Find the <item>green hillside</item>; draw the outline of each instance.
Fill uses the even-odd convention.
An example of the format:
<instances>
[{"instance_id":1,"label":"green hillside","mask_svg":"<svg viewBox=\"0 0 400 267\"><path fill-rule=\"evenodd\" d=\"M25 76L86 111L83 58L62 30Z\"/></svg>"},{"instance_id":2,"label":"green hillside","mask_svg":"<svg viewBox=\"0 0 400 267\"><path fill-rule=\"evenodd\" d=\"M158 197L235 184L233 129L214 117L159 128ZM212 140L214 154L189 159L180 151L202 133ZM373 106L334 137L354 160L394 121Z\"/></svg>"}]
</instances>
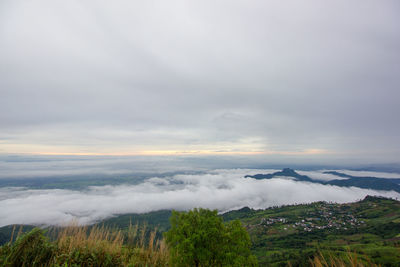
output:
<instances>
[{"instance_id":1,"label":"green hillside","mask_svg":"<svg viewBox=\"0 0 400 267\"><path fill-rule=\"evenodd\" d=\"M357 253L360 258L368 258L375 263L390 266L400 265L400 201L378 197L367 197L363 200L355 203L343 204L320 202L308 204L269 208L264 210L256 210L245 208L223 214L224 222L238 219L242 221L249 233L253 244L252 250L257 256L261 265L276 266L286 266L288 261L295 265L309 266L309 259L320 251L326 254L345 257L349 251ZM169 211L162 211L139 215L124 215L103 221L107 225L125 228L131 223L149 221L149 227L156 227L164 231L169 228Z\"/></svg>"},{"instance_id":2,"label":"green hillside","mask_svg":"<svg viewBox=\"0 0 400 267\"><path fill-rule=\"evenodd\" d=\"M400 266L400 201L376 197L367 197L359 202L347 204L332 204L324 202L320 202L304 205L288 206L263 210L254 210L246 208L224 214L225 220L239 219L243 222L249 233L253 244L253 251L259 259L260 265L277 266L286 265L289 260L294 265L308 265L308 259L320 251L326 255L345 256L350 251L358 254L359 258L368 258L375 263L387 266Z\"/></svg>"},{"instance_id":3,"label":"green hillside","mask_svg":"<svg viewBox=\"0 0 400 267\"><path fill-rule=\"evenodd\" d=\"M308 204L274 207L263 210L254 210L247 207L220 215L226 223L238 218L248 231L252 242L252 252L256 255L261 266L287 266L289 261L294 266L310 266L310 259L321 253L321 257L346 260L351 255L364 263L370 262L384 266L400 266L400 201L378 197L368 197L363 200L355 203L341 204L319 202ZM169 218L172 211L157 211L144 214L131 214L114 217L98 223L96 227L106 227L110 229L119 229L124 233L128 233L130 225L146 226L144 238L148 239L150 232L154 232L154 237L162 238L162 233L170 229ZM10 236L11 227L2 227L0 231L4 240Z\"/></svg>"},{"instance_id":4,"label":"green hillside","mask_svg":"<svg viewBox=\"0 0 400 267\"><path fill-rule=\"evenodd\" d=\"M364 200L354 203L342 204L319 202L309 204L274 207L263 210L255 210L248 208L243 208L239 210L231 211L221 215L227 222L237 219L241 220L249 233L253 244L252 250L257 256L261 265L276 266L286 266L289 260L293 266L299 265L309 266L308 259L320 252L328 255L346 257L349 251L356 253L362 259L369 258L372 262L386 266L400 266L400 202L392 199L368 196ZM127 228L130 222L142 224L147 221L149 229L155 227L162 231L169 229L169 211L159 211L140 215L136 214L119 216L104 221L105 225L123 228Z\"/></svg>"}]
</instances>

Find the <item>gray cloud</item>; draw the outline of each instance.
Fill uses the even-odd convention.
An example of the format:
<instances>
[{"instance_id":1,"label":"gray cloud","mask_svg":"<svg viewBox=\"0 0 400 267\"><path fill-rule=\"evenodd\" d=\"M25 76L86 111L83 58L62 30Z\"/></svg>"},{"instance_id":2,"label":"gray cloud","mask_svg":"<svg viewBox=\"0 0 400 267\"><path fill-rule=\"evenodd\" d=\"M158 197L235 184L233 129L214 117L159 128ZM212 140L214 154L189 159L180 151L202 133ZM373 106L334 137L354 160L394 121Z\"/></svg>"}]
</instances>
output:
<instances>
[{"instance_id":1,"label":"gray cloud","mask_svg":"<svg viewBox=\"0 0 400 267\"><path fill-rule=\"evenodd\" d=\"M365 161L397 161L400 150L398 139L400 135L399 106L400 32L399 1L336 1L332 2L308 1L281 3L267 1L203 1L199 2L177 1L147 1L143 3L128 1L73 1L63 2L43 0L34 4L24 1L2 1L0 7L0 153L25 152L118 152L127 153L145 150L282 151L299 151L317 149L329 151L328 159L358 158Z\"/></svg>"},{"instance_id":2,"label":"gray cloud","mask_svg":"<svg viewBox=\"0 0 400 267\"><path fill-rule=\"evenodd\" d=\"M61 156L55 157L44 156L40 157L36 156L32 157L13 157L7 156L0 160L0 178L34 178L43 177L56 178L60 176L89 175L110 175L116 177L120 174L151 173L173 172L183 170L200 170L201 167L192 166L187 168L182 167L176 159L157 157L152 159L140 157L76 157L65 157Z\"/></svg>"},{"instance_id":3,"label":"gray cloud","mask_svg":"<svg viewBox=\"0 0 400 267\"><path fill-rule=\"evenodd\" d=\"M345 170L332 170L338 172L353 176L362 177L370 177L389 178L400 178L400 174L398 173L377 172L375 171L363 171Z\"/></svg>"},{"instance_id":4,"label":"gray cloud","mask_svg":"<svg viewBox=\"0 0 400 267\"><path fill-rule=\"evenodd\" d=\"M288 167L296 168L298 173L302 175L306 175L313 179L318 180L327 181L335 179L346 179L335 175L322 173L326 171L336 171L355 176L366 176L382 178L400 178L400 170L398 165L390 166L378 166L377 171L359 171L365 169L370 169L372 166L353 164L333 168L332 161L326 166L314 165L307 161L297 165L289 164L291 160L290 157L281 157L274 163L266 163L272 161L272 158L259 157L239 156L156 156L48 156L32 155L34 156L10 155L0 156L0 179L7 179L10 181L28 178L49 178L49 181L62 177L66 179L80 177L95 181L102 177L117 178L121 175L133 177L143 174L146 177L160 175L171 175L171 173L198 173L207 172L213 169L264 169L268 168L272 172L279 171L283 168Z\"/></svg>"},{"instance_id":5,"label":"gray cloud","mask_svg":"<svg viewBox=\"0 0 400 267\"><path fill-rule=\"evenodd\" d=\"M47 190L35 190L20 188L0 188L0 226L17 223L34 224L53 224L60 225L70 223L73 219L82 224L88 224L113 215L129 213L139 213L163 209L172 209L185 210L197 207L211 208L223 211L240 208L244 206L255 208L264 208L276 205L303 203L325 200L325 201L346 202L355 201L363 198L367 195L380 195L388 197L399 198L400 194L393 192L369 190L352 187L348 188L301 182L279 178L268 180L243 179L244 174L255 174L259 172L270 172L274 170L258 170L233 169L229 170L217 170L199 175L177 175L163 179L155 177L137 185L128 185L91 187L84 191L77 191L57 189Z\"/></svg>"},{"instance_id":6,"label":"gray cloud","mask_svg":"<svg viewBox=\"0 0 400 267\"><path fill-rule=\"evenodd\" d=\"M159 175L175 173L190 173L207 171L211 169L224 168L257 168L262 161L258 162L247 158L233 157L201 157L153 156L125 156L121 157L113 156L37 156L8 155L6 156L0 156L0 179L4 178L10 181L27 178L48 178L55 181L60 177L69 178L82 176L82 179L90 177L94 181L101 177L108 176L112 181L112 178L117 178L122 174L128 174L133 177L142 174L146 174L146 177L153 175Z\"/></svg>"},{"instance_id":7,"label":"gray cloud","mask_svg":"<svg viewBox=\"0 0 400 267\"><path fill-rule=\"evenodd\" d=\"M349 178L346 178L340 177L336 175L323 173L325 171L296 171L301 175L305 175L309 177L314 180L322 181L339 180L345 180Z\"/></svg>"}]
</instances>

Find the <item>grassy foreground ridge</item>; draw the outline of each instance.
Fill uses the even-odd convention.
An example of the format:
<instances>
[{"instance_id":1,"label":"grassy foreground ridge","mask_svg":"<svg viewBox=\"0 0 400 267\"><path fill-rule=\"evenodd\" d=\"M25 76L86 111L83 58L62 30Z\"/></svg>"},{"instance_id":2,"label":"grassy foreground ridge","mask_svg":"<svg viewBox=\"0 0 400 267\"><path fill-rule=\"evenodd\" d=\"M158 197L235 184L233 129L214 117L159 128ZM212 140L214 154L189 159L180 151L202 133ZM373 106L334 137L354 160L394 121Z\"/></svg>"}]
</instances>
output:
<instances>
[{"instance_id":1,"label":"grassy foreground ridge","mask_svg":"<svg viewBox=\"0 0 400 267\"><path fill-rule=\"evenodd\" d=\"M255 255L260 266L400 266L400 201L377 197L367 197L363 200L355 203L339 204L320 202L271 208L263 210L255 210L247 208L229 212L219 216L214 212L201 209L183 213L172 213L172 229L170 223L171 211L162 211L140 215L125 215L113 218L91 227L83 227L71 226L66 228L41 230L36 228L24 235L16 228L9 237L11 241L0 247L0 266L256 266ZM143 218L149 221L146 228ZM212 257L214 261L207 261Z\"/></svg>"},{"instance_id":2,"label":"grassy foreground ridge","mask_svg":"<svg viewBox=\"0 0 400 267\"><path fill-rule=\"evenodd\" d=\"M11 241L0 248L0 266L114 266L166 266L168 263L168 250L163 240L157 240L155 231L148 232L145 228L140 229L136 226L132 226L126 231L117 230L104 227L89 227L70 226L62 229L53 229L46 232L46 236L43 230L36 228L27 233L18 236L15 242Z\"/></svg>"}]
</instances>

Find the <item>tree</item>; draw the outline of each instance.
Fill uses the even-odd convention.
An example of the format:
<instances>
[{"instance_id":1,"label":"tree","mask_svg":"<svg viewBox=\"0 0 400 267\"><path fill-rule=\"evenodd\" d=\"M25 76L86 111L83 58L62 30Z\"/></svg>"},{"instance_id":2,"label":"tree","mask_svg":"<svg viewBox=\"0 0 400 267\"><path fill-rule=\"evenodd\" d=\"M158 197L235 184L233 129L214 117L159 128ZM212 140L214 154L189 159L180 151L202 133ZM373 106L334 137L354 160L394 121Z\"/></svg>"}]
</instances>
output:
<instances>
[{"instance_id":1,"label":"tree","mask_svg":"<svg viewBox=\"0 0 400 267\"><path fill-rule=\"evenodd\" d=\"M171 266L257 266L257 261L250 251L251 242L248 233L242 226L240 221L236 220L225 225L221 217L219 217L216 210L200 209L202 208L184 212L173 211L172 215L170 219L171 225L171 229L165 233L165 238L170 250Z\"/></svg>"}]
</instances>

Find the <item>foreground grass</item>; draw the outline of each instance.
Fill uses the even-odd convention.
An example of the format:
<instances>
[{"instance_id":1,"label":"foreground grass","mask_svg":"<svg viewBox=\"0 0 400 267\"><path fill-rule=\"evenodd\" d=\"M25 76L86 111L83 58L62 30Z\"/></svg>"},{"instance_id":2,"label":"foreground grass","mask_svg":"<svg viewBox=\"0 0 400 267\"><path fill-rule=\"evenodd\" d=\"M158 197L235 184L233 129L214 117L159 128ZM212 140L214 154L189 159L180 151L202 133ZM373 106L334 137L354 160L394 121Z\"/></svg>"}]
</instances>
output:
<instances>
[{"instance_id":1,"label":"foreground grass","mask_svg":"<svg viewBox=\"0 0 400 267\"><path fill-rule=\"evenodd\" d=\"M42 229L36 228L30 232L20 236L13 242L11 241L0 248L0 266L114 266L164 266L168 265L168 251L163 241L155 239L156 231L148 232L145 227L140 230L137 226L132 226L124 233L118 230L114 230L103 227L86 227L71 226L61 229L54 229L45 235Z\"/></svg>"},{"instance_id":2,"label":"foreground grass","mask_svg":"<svg viewBox=\"0 0 400 267\"><path fill-rule=\"evenodd\" d=\"M148 232L145 227L131 226L124 232L99 226L89 228L87 227L70 226L65 228L48 230L45 235L43 230L36 228L26 234L16 233L16 240L11 239L10 242L0 248L0 266L10 267L25 266L137 266L169 266L169 251L163 240L156 239L156 231ZM322 267L375 267L380 266L373 263L366 257L361 258L349 251L341 255L320 252L307 259L308 263L303 266ZM292 266L289 261L286 266Z\"/></svg>"},{"instance_id":3,"label":"foreground grass","mask_svg":"<svg viewBox=\"0 0 400 267\"><path fill-rule=\"evenodd\" d=\"M331 256L324 256L321 252L312 259L310 259L310 266L315 267L377 267L382 266L372 263L368 258L364 261L359 259L356 254L349 252L345 255L344 259L342 258L330 255Z\"/></svg>"}]
</instances>

